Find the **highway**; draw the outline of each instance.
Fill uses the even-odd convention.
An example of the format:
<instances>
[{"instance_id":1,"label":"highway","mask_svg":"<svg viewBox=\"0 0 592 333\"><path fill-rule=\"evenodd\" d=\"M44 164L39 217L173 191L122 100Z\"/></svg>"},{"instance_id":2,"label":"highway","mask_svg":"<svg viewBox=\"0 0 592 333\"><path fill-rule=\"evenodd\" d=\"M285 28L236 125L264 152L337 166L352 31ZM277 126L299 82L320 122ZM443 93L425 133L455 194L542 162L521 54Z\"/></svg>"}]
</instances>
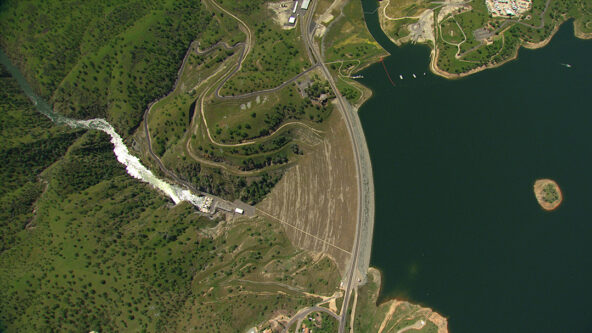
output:
<instances>
[{"instance_id":1,"label":"highway","mask_svg":"<svg viewBox=\"0 0 592 333\"><path fill-rule=\"evenodd\" d=\"M358 215L353 247L349 266L346 274L344 300L339 319L339 333L344 333L347 318L350 298L353 289L357 287L359 282L365 282L365 278L369 264L370 252L374 219L374 190L370 157L362 127L356 111L344 98L340 93L333 78L328 70L318 49L314 42L314 25L313 18L317 3L313 0L307 12L301 19L301 32L306 46L307 52L313 65L319 65L335 94L338 104L338 108L343 116L348 130L354 154L358 183Z\"/></svg>"},{"instance_id":2,"label":"highway","mask_svg":"<svg viewBox=\"0 0 592 333\"><path fill-rule=\"evenodd\" d=\"M341 95L333 78L326 66L317 46L314 41L315 26L313 20L317 0L312 0L308 10L300 19L300 26L307 53L311 62L312 66L304 72L274 88L264 91L253 92L242 96L220 96L219 92L224 83L242 67L242 63L251 49L253 41L252 34L247 24L220 6L214 1L209 1L209 3L236 19L247 36L247 41L231 47L244 46L239 54L238 65L220 80L213 93L219 98L228 99L251 97L263 93L267 93L280 89L304 74L318 67L320 68L335 94L338 108L344 119L352 146L356 168L356 178L358 182L357 218L356 229L352 246L350 261L344 277L345 288L343 305L339 316L326 308L316 306L303 309L292 318L285 330L285 333L293 323L300 322L308 313L320 311L328 313L337 318L339 322L339 332L344 333L348 313L350 297L353 290L357 288L360 283L364 284L369 264L374 218L374 189L370 157L362 127L355 108ZM176 181L194 190L195 188L166 169L156 154L153 152L147 122L147 117L151 107L149 107L144 114L144 123L149 153L156 161L163 172ZM229 49L229 45L214 45L224 47ZM208 52L211 48L202 51L198 49L199 52Z\"/></svg>"}]
</instances>

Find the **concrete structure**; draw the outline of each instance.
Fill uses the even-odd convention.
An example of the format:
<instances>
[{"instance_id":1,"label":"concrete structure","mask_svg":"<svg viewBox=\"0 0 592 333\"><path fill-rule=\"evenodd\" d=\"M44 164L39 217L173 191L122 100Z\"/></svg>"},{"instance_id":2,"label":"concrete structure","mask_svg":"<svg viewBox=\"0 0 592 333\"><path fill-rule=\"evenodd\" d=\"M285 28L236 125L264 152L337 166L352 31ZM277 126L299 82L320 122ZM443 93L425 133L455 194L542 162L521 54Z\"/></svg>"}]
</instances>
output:
<instances>
[{"instance_id":1,"label":"concrete structure","mask_svg":"<svg viewBox=\"0 0 592 333\"><path fill-rule=\"evenodd\" d=\"M302 4L301 9L306 10L308 9L309 5L311 0L303 0Z\"/></svg>"},{"instance_id":2,"label":"concrete structure","mask_svg":"<svg viewBox=\"0 0 592 333\"><path fill-rule=\"evenodd\" d=\"M290 16L292 17L289 17L288 23L292 25L295 24L296 20L296 17L294 16Z\"/></svg>"},{"instance_id":3,"label":"concrete structure","mask_svg":"<svg viewBox=\"0 0 592 333\"><path fill-rule=\"evenodd\" d=\"M201 212L206 213L211 213L211 209L213 201L213 197L209 196L206 196L204 202L196 206L198 207L198 208Z\"/></svg>"}]
</instances>

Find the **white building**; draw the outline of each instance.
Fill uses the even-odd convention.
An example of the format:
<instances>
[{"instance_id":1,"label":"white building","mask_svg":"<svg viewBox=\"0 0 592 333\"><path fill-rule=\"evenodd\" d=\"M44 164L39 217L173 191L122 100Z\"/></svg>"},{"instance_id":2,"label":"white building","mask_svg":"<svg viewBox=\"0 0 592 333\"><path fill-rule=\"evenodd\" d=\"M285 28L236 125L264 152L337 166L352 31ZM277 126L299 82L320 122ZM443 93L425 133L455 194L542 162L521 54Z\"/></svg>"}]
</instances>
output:
<instances>
[{"instance_id":1,"label":"white building","mask_svg":"<svg viewBox=\"0 0 592 333\"><path fill-rule=\"evenodd\" d=\"M507 18L521 16L530 10L532 6L532 2L529 0L485 0L489 13L494 17L505 17Z\"/></svg>"}]
</instances>

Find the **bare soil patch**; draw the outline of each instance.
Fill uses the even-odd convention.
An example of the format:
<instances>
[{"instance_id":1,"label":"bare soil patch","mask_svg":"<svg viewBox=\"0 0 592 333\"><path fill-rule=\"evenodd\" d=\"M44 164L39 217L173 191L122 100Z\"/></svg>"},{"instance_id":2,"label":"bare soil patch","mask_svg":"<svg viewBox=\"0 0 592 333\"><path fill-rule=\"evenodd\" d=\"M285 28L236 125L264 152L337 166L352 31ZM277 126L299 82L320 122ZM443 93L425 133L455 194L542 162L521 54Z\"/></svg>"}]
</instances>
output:
<instances>
[{"instance_id":1,"label":"bare soil patch","mask_svg":"<svg viewBox=\"0 0 592 333\"><path fill-rule=\"evenodd\" d=\"M344 121L340 113L334 112L327 122L325 135L320 144L306 152L297 165L289 169L272 191L256 208L274 217L281 222L288 237L295 246L308 250L325 253L335 260L342 276L345 272L354 241L357 219L357 182L353 150Z\"/></svg>"},{"instance_id":2,"label":"bare soil patch","mask_svg":"<svg viewBox=\"0 0 592 333\"><path fill-rule=\"evenodd\" d=\"M324 24L327 24L333 20L334 18L333 12L342 9L345 3L345 0L336 0L331 3L331 4L329 8L322 14L320 16L318 21L319 21Z\"/></svg>"},{"instance_id":3,"label":"bare soil patch","mask_svg":"<svg viewBox=\"0 0 592 333\"><path fill-rule=\"evenodd\" d=\"M561 191L557 183L550 179L540 179L535 181L533 188L536 198L539 204L544 210L551 211L555 209L561 204L563 200L563 196Z\"/></svg>"},{"instance_id":4,"label":"bare soil patch","mask_svg":"<svg viewBox=\"0 0 592 333\"><path fill-rule=\"evenodd\" d=\"M444 5L441 9L438 14L438 24L442 22L448 15L453 14L460 14L460 13L472 10L472 6L465 4L463 0L448 0L450 1L445 1Z\"/></svg>"},{"instance_id":5,"label":"bare soil patch","mask_svg":"<svg viewBox=\"0 0 592 333\"><path fill-rule=\"evenodd\" d=\"M433 312L429 315L428 320L433 323L438 327L438 333L448 333L447 323L447 319L435 312Z\"/></svg>"},{"instance_id":6,"label":"bare soil patch","mask_svg":"<svg viewBox=\"0 0 592 333\"><path fill-rule=\"evenodd\" d=\"M392 318L393 314L394 314L396 309L402 302L397 300L393 300L385 317L381 324L380 329L379 327L378 333L382 333L382 332L386 326L386 325Z\"/></svg>"},{"instance_id":7,"label":"bare soil patch","mask_svg":"<svg viewBox=\"0 0 592 333\"><path fill-rule=\"evenodd\" d=\"M410 330L421 330L425 325L425 320L418 320L413 324L406 327L397 331L397 333L403 333Z\"/></svg>"},{"instance_id":8,"label":"bare soil patch","mask_svg":"<svg viewBox=\"0 0 592 333\"><path fill-rule=\"evenodd\" d=\"M412 24L408 27L411 32L410 37L414 42L424 43L431 40L435 45L434 26L434 10L425 10L421 15L417 23Z\"/></svg>"},{"instance_id":9,"label":"bare soil patch","mask_svg":"<svg viewBox=\"0 0 592 333\"><path fill-rule=\"evenodd\" d=\"M285 30L293 29L296 25L288 25L288 20L292 13L292 10L294 5L294 1L290 0L284 0L282 1L274 2L270 2L267 4L268 8L274 12L273 21Z\"/></svg>"}]
</instances>

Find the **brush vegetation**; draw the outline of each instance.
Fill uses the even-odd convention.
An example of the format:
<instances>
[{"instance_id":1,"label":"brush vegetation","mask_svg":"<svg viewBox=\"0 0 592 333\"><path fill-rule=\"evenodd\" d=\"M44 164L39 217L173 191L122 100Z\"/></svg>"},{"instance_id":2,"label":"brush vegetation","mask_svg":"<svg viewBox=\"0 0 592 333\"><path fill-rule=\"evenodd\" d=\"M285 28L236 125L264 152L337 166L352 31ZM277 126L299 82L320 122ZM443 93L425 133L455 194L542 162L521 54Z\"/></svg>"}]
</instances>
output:
<instances>
[{"instance_id":1,"label":"brush vegetation","mask_svg":"<svg viewBox=\"0 0 592 333\"><path fill-rule=\"evenodd\" d=\"M349 0L344 2L343 8L337 8L331 13L335 18L327 25L330 29L326 33L321 40L324 50L324 55L331 71L333 75L337 78L336 83L339 90L349 101L355 104L359 104L366 88L357 83L351 77L364 68L380 59L380 58L389 54L374 40L367 28L363 13L362 2L354 0Z\"/></svg>"},{"instance_id":2,"label":"brush vegetation","mask_svg":"<svg viewBox=\"0 0 592 333\"><path fill-rule=\"evenodd\" d=\"M453 12L449 12L434 23L435 46L430 40L429 44L437 49L436 57L433 62L443 74L453 77L500 65L516 57L520 46L539 47L549 40L560 25L569 20L573 19L576 35L582 38L592 38L592 2L588 0L572 0L550 1L546 10L547 0L532 0L532 9L519 18L491 17L484 1L470 1L465 8L457 7ZM391 18L399 18L417 15L426 10L433 10L435 18L440 16L441 7L429 2L412 0L391 1L386 9L387 15ZM383 17L381 21L386 34L398 44L413 41L407 37L407 33L401 34L401 29L409 30L409 26L415 22L404 23L405 19L393 21ZM378 13L383 16L382 10Z\"/></svg>"},{"instance_id":3,"label":"brush vegetation","mask_svg":"<svg viewBox=\"0 0 592 333\"><path fill-rule=\"evenodd\" d=\"M75 118L106 118L131 147L134 142L145 143L145 133L139 132L144 112L151 103L158 100L147 117L154 153L161 158L168 169L179 169L183 178L190 181L198 188L231 200L239 198L251 203L259 202L280 179L286 167L297 161L308 149L305 130L288 126L277 133L273 132L289 120L302 120L309 124L319 124L331 114L331 105L316 105L305 97L296 98L295 88L291 85L273 93L281 98L292 95L290 100L276 102L272 108L258 112L256 121L241 114L227 114L227 128L213 126L209 129L220 142L233 143L253 138L254 144L226 148L194 134L205 129L200 115L195 113L200 96L211 98L213 90L233 69L245 48L246 32L232 16L222 11L212 1L182 0L84 2L56 1L11 0L0 3L0 45L33 85L36 91L53 105L56 111ZM265 1L227 1L215 2L247 23L252 34L253 44L239 71L227 80L221 90L222 95L234 95L275 87L310 67L298 29L287 31L275 23ZM156 163L145 154L142 160L156 170ZM208 111L208 115L219 116Z\"/></svg>"},{"instance_id":4,"label":"brush vegetation","mask_svg":"<svg viewBox=\"0 0 592 333\"><path fill-rule=\"evenodd\" d=\"M319 301L318 295L331 295L337 287L339 274L332 261L324 257L314 257L292 246L279 226L262 219L243 219L230 224L210 220L197 214L191 205L184 203L175 206L157 191L127 175L123 166L116 161L108 136L99 131L81 131L55 126L34 110L24 95L17 90L15 81L2 72L2 125L0 144L4 155L16 146L22 158L14 157L10 168L2 168L2 179L12 178L11 182L1 182L3 207L9 198L16 204L11 214L2 217L0 262L0 331L243 331L250 327L263 324L276 314L292 315L300 308ZM2 214L11 211L3 208Z\"/></svg>"}]
</instances>

